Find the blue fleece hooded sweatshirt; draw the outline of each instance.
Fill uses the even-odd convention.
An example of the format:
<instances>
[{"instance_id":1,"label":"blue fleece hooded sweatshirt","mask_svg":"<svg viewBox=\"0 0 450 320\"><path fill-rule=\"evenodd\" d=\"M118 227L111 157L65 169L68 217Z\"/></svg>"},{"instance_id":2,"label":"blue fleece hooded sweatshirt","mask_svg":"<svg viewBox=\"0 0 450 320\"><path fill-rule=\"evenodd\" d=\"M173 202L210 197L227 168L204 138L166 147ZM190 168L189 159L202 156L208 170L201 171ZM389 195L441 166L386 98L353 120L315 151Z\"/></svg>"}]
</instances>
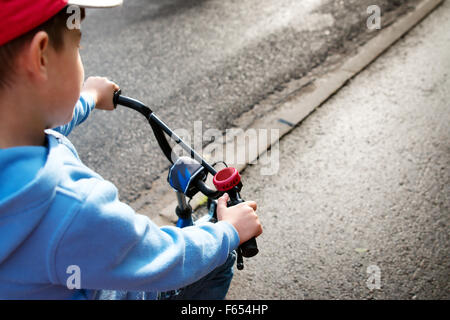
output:
<instances>
[{"instance_id":1,"label":"blue fleece hooded sweatshirt","mask_svg":"<svg viewBox=\"0 0 450 320\"><path fill-rule=\"evenodd\" d=\"M135 213L133 209L119 200L116 187L83 164L80 160L74 147L66 137L74 127L83 122L95 106L94 101L89 95L82 95L74 110L74 117L69 124L46 132L46 146L28 146L0 149L0 299L93 299L103 290L117 290L154 292L176 289L194 282L225 262L229 253L239 245L239 237L234 227L227 222L209 223L181 229L172 226L158 227L146 216Z\"/></svg>"}]
</instances>

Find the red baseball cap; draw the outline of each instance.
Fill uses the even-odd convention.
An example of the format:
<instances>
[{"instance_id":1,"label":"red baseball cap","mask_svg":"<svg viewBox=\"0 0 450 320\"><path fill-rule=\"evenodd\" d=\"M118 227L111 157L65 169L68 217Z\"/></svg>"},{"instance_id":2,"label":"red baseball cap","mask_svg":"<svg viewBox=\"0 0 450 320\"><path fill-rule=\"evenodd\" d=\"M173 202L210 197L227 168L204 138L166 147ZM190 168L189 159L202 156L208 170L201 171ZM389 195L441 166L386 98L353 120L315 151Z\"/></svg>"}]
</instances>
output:
<instances>
[{"instance_id":1,"label":"red baseball cap","mask_svg":"<svg viewBox=\"0 0 450 320\"><path fill-rule=\"evenodd\" d=\"M124 0L37 0L0 0L0 46L20 36L37 27L45 22L55 15L67 5L75 5L88 8L106 8L120 6Z\"/></svg>"}]
</instances>

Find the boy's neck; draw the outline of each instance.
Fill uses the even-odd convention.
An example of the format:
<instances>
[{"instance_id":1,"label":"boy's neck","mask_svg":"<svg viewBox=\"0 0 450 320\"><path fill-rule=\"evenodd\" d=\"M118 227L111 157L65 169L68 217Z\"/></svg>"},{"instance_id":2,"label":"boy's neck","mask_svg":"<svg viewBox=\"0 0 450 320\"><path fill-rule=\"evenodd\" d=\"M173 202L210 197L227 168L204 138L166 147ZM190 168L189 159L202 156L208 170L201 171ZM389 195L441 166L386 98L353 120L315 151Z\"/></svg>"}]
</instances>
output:
<instances>
[{"instance_id":1,"label":"boy's neck","mask_svg":"<svg viewBox=\"0 0 450 320\"><path fill-rule=\"evenodd\" d=\"M35 134L30 132L24 132L17 134L13 133L12 131L8 132L4 132L3 127L3 123L0 129L0 149L4 149L9 148L21 146L45 146L45 133L43 130Z\"/></svg>"},{"instance_id":2,"label":"boy's neck","mask_svg":"<svg viewBox=\"0 0 450 320\"><path fill-rule=\"evenodd\" d=\"M45 146L45 127L38 114L33 112L33 110L38 110L36 104L33 109L33 103L20 98L20 94L14 94L15 99L11 99L11 95L6 94L2 91L2 98L0 101L0 149L22 146Z\"/></svg>"}]
</instances>

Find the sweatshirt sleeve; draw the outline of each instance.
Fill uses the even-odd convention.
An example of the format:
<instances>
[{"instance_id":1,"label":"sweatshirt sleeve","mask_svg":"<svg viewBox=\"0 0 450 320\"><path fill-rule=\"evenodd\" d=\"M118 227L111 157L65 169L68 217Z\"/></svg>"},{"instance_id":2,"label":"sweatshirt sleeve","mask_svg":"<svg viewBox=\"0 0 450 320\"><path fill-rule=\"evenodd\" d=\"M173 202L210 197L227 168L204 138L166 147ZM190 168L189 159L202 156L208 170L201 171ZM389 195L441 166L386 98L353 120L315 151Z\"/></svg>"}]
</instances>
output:
<instances>
[{"instance_id":1,"label":"sweatshirt sleeve","mask_svg":"<svg viewBox=\"0 0 450 320\"><path fill-rule=\"evenodd\" d=\"M73 129L77 126L85 121L88 117L91 112L95 107L95 101L92 95L87 93L83 93L80 97L75 106L73 116L71 121L65 125L52 129L66 136L68 136Z\"/></svg>"},{"instance_id":2,"label":"sweatshirt sleeve","mask_svg":"<svg viewBox=\"0 0 450 320\"><path fill-rule=\"evenodd\" d=\"M226 261L228 254L239 245L239 237L235 228L229 222L207 223L200 226L194 226L181 229L171 226L159 227L144 215L136 214L132 208L118 200L116 187L106 181L101 181L96 186L78 212L68 219L65 227L58 231L61 235L54 244L53 267L50 271L52 282L66 286L69 275L66 270L71 266L77 266L80 271L81 289L100 289L138 291L161 291L181 288L198 280Z\"/></svg>"}]
</instances>

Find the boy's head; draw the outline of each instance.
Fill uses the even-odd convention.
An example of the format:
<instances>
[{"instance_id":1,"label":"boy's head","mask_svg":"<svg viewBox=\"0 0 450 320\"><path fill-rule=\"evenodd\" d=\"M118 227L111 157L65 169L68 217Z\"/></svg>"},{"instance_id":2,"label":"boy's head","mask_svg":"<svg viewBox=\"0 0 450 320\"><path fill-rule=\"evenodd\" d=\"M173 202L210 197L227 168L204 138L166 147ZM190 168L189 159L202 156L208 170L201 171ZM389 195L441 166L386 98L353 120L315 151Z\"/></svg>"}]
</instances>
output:
<instances>
[{"instance_id":1,"label":"boy's head","mask_svg":"<svg viewBox=\"0 0 450 320\"><path fill-rule=\"evenodd\" d=\"M84 18L84 7L113 7L121 4L122 0L12 0L0 0L0 92L11 92L15 89L24 91L28 90L29 94L48 108L47 113L50 118L45 120L48 126L56 126L67 122L72 116L73 108L79 96L84 77L84 72L78 50L81 38L79 22Z\"/></svg>"}]
</instances>

